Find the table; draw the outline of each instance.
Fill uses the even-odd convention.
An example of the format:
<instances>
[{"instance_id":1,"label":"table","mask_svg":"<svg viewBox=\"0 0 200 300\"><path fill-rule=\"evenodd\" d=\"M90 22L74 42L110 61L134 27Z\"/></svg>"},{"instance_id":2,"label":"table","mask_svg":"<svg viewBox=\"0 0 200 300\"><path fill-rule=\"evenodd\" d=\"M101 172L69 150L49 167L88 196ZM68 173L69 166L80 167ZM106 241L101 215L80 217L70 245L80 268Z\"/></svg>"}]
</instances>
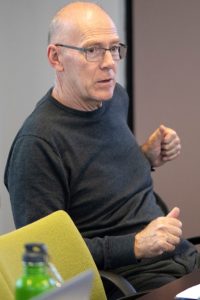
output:
<instances>
[{"instance_id":1,"label":"table","mask_svg":"<svg viewBox=\"0 0 200 300\"><path fill-rule=\"evenodd\" d=\"M159 299L166 300L173 300L177 294L186 289L194 285L199 284L200 284L200 269L198 269L189 274L186 275L181 278L176 280L157 289L156 289L149 293L145 295L138 298L140 300L161 300ZM129 300L133 299L135 298L130 296L125 299Z\"/></svg>"}]
</instances>

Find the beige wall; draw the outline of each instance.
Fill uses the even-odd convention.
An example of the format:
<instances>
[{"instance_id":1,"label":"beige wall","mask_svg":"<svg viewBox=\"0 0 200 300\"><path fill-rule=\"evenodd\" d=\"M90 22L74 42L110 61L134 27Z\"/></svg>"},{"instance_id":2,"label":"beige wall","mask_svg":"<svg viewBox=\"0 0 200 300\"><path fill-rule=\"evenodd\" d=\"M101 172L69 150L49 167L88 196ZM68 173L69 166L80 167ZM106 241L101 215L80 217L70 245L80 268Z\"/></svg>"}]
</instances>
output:
<instances>
[{"instance_id":1,"label":"beige wall","mask_svg":"<svg viewBox=\"0 0 200 300\"><path fill-rule=\"evenodd\" d=\"M184 225L184 234L187 236L200 233L200 198L199 194L200 180L200 157L199 153L200 145L200 121L199 117L200 109L200 0L134 0L135 62L134 61L135 86L135 117L136 135L141 142L156 128L162 123L177 130L182 140L182 153L179 159L157 170L154 175L155 185L156 189L168 204L170 208L177 204L181 209L181 215Z\"/></svg>"}]
</instances>

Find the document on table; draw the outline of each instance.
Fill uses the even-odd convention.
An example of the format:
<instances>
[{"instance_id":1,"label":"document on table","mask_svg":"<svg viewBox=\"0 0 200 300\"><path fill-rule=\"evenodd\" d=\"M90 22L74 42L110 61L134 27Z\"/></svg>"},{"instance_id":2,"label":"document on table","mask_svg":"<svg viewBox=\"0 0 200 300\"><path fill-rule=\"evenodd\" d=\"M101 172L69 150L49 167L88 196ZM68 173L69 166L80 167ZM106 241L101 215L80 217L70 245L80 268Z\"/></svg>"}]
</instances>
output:
<instances>
[{"instance_id":1,"label":"document on table","mask_svg":"<svg viewBox=\"0 0 200 300\"><path fill-rule=\"evenodd\" d=\"M200 299L200 284L193 286L187 289L176 295L175 299Z\"/></svg>"}]
</instances>

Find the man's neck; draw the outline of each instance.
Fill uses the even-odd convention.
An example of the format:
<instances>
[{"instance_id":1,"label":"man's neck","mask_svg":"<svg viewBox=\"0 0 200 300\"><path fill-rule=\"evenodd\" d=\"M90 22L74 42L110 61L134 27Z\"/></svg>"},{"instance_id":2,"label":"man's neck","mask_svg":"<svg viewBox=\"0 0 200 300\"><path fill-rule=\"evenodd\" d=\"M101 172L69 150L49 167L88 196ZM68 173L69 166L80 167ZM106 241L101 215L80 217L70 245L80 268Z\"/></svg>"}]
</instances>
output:
<instances>
[{"instance_id":1,"label":"man's neck","mask_svg":"<svg viewBox=\"0 0 200 300\"><path fill-rule=\"evenodd\" d=\"M52 91L52 97L65 106L76 110L83 111L93 111L102 107L102 101L97 101L93 100L83 101L85 100L79 101L72 98L74 97L64 96L64 93L60 92L59 91L55 86Z\"/></svg>"}]
</instances>

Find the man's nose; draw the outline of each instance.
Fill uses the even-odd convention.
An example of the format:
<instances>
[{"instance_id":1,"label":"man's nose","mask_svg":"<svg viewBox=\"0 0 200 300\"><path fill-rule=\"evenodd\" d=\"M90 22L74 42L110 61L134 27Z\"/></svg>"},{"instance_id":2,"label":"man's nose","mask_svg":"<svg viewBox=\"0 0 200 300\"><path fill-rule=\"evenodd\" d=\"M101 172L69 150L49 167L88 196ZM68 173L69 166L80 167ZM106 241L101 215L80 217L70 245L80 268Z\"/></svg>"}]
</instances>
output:
<instances>
[{"instance_id":1,"label":"man's nose","mask_svg":"<svg viewBox=\"0 0 200 300\"><path fill-rule=\"evenodd\" d=\"M105 51L102 57L101 64L102 67L113 67L115 64L115 62L111 54L111 53L110 49L105 49Z\"/></svg>"}]
</instances>

